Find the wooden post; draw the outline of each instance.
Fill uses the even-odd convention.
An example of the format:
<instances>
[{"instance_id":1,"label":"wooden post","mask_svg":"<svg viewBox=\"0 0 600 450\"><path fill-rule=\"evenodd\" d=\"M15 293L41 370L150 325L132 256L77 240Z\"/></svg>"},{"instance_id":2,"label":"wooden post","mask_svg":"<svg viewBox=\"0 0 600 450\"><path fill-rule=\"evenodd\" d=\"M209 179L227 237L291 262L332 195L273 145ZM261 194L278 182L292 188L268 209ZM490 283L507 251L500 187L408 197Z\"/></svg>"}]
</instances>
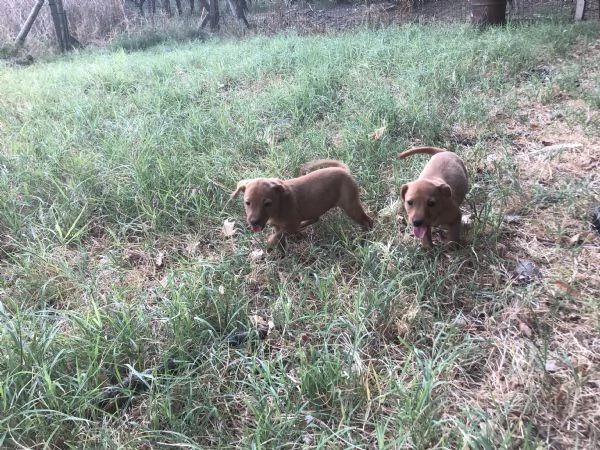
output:
<instances>
[{"instance_id":1,"label":"wooden post","mask_svg":"<svg viewBox=\"0 0 600 450\"><path fill-rule=\"evenodd\" d=\"M45 1L46 0L38 0L37 2L31 11L17 37L15 41L16 45L22 46L39 12Z\"/></svg>"},{"instance_id":2,"label":"wooden post","mask_svg":"<svg viewBox=\"0 0 600 450\"><path fill-rule=\"evenodd\" d=\"M580 22L583 18L584 13L585 9L585 0L577 0L576 3L575 16L575 20Z\"/></svg>"},{"instance_id":3,"label":"wooden post","mask_svg":"<svg viewBox=\"0 0 600 450\"><path fill-rule=\"evenodd\" d=\"M56 35L60 51L63 52L66 50L65 41L64 43L63 36L64 36L61 25L61 19L57 4L57 0L49 0L49 4L53 21L55 28Z\"/></svg>"},{"instance_id":4,"label":"wooden post","mask_svg":"<svg viewBox=\"0 0 600 450\"><path fill-rule=\"evenodd\" d=\"M62 0L56 0L60 20L61 28L62 38L64 45L66 51L71 50L73 47L71 38L68 27L68 22L65 10L64 9Z\"/></svg>"}]
</instances>

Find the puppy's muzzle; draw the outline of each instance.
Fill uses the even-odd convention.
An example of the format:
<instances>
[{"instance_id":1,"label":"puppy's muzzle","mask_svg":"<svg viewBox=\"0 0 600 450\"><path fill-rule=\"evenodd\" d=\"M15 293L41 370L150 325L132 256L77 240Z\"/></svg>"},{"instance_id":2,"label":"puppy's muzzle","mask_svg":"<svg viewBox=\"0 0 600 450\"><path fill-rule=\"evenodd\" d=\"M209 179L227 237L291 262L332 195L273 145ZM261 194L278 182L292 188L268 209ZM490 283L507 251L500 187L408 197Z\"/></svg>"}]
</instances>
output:
<instances>
[{"instance_id":1,"label":"puppy's muzzle","mask_svg":"<svg viewBox=\"0 0 600 450\"><path fill-rule=\"evenodd\" d=\"M413 227L413 233L415 237L419 239L423 239L425 236L427 231L427 227L425 224L425 220L423 219L417 219L412 221Z\"/></svg>"},{"instance_id":2,"label":"puppy's muzzle","mask_svg":"<svg viewBox=\"0 0 600 450\"><path fill-rule=\"evenodd\" d=\"M262 225L260 219L256 218L252 218L248 221L250 225L253 232L260 232L264 227L264 225Z\"/></svg>"}]
</instances>

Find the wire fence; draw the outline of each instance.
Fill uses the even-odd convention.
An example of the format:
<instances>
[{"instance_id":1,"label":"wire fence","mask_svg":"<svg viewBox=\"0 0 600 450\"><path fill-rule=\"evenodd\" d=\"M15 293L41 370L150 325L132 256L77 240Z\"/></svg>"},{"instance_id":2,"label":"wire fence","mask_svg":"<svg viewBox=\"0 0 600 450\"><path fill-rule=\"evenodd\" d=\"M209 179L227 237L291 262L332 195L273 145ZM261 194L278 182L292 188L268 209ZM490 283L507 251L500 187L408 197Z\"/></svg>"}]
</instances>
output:
<instances>
[{"instance_id":1,"label":"wire fence","mask_svg":"<svg viewBox=\"0 0 600 450\"><path fill-rule=\"evenodd\" d=\"M285 6L275 5L268 7L261 5L251 6L247 17L251 25L268 32L275 32L289 28L308 33L320 32L339 31L365 25L370 26L409 23L452 22L468 22L470 18L470 0L427 0L371 1L352 3L312 2L302 0ZM571 0L514 0L507 2L506 19L523 21L550 18L574 18L576 1ZM585 19L599 20L600 0L587 0Z\"/></svg>"},{"instance_id":2,"label":"wire fence","mask_svg":"<svg viewBox=\"0 0 600 450\"><path fill-rule=\"evenodd\" d=\"M269 34L292 30L301 34L311 34L350 30L359 27L409 23L452 22L468 22L470 15L470 0L224 0L85 0L63 0L71 33L83 44L107 42L118 34L149 26L158 28L171 28L179 24L198 30L205 24L211 1L219 2L219 33L244 34L248 32ZM576 0L508 0L506 14L507 20L531 20L547 18L574 18ZM7 13L0 17L0 44L13 41L36 1L32 0L0 0L0 10ZM31 38L54 40L54 33L47 0L32 30ZM600 20L600 0L585 0L584 20ZM240 10L245 17L240 21Z\"/></svg>"}]
</instances>

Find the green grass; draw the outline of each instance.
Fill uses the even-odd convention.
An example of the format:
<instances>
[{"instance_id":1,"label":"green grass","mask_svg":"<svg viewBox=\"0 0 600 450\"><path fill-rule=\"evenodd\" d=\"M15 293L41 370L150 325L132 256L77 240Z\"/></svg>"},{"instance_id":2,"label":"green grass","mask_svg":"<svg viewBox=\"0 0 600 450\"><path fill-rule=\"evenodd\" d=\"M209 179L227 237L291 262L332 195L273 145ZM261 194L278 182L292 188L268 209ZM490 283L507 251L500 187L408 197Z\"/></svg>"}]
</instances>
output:
<instances>
[{"instance_id":1,"label":"green grass","mask_svg":"<svg viewBox=\"0 0 600 450\"><path fill-rule=\"evenodd\" d=\"M596 434L581 431L586 423L598 426L582 398L594 398L594 351L577 354L565 331L574 310L589 337L598 332L598 286L566 269L579 257L579 273L593 274L597 255L588 247L563 245L600 197L593 173L562 176L551 188L525 182L519 152L514 150L515 131L489 111L516 117L524 99L555 106L557 92L596 106L599 92L578 85L583 62L571 59L575 49L585 49L600 33L594 24L549 23L480 31L464 26L410 26L319 37L283 36L159 45L151 50L128 53L121 49L76 53L27 68L0 67L0 266L0 448L59 448L233 448L535 448L553 443L585 448ZM363 245L354 224L340 213L332 212L298 239L292 239L286 257L270 252L256 259L251 252L264 248L264 237L246 231L241 202L228 200L238 180L258 176L293 177L304 161L324 157L345 160L362 186L362 200L377 223ZM472 188L465 208L474 211L465 246L453 253L440 248L425 253L409 235L393 206L402 184L418 175L424 159L396 160L398 152L418 142L452 147L463 157L471 175ZM134 397L130 405L112 414L97 406L104 390L136 371L156 367L171 356L179 369L153 373L149 390ZM527 225L544 217L543 235L553 245L528 251L518 241L528 231L503 221L505 214L518 214ZM253 338L236 346L226 344L232 333L253 330L252 315L273 321L274 329L262 343ZM543 269L543 280L520 286L509 273L515 259L533 259ZM581 110L562 109L566 122L581 123ZM593 136L599 126L596 115L583 126L583 136ZM236 221L236 235L226 238L221 231L225 219ZM539 81L536 70L552 66L551 81ZM545 371L547 359L558 360L565 370ZM574 290L556 292L554 283L563 280ZM385 125L382 139L369 139L370 132ZM587 81L599 82L598 72L586 71ZM565 419L562 404L574 405Z\"/></svg>"}]
</instances>

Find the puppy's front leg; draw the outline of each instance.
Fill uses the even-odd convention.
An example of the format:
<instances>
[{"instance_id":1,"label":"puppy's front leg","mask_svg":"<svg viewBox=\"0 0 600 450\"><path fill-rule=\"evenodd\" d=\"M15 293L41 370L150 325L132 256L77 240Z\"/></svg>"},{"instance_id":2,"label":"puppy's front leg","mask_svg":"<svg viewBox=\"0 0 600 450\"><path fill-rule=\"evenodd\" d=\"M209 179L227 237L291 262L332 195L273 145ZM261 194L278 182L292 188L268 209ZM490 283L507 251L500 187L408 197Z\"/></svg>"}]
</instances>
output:
<instances>
[{"instance_id":1,"label":"puppy's front leg","mask_svg":"<svg viewBox=\"0 0 600 450\"><path fill-rule=\"evenodd\" d=\"M432 234L431 230L431 226L427 226L426 232L422 239L422 246L427 249L429 249L433 248Z\"/></svg>"},{"instance_id":2,"label":"puppy's front leg","mask_svg":"<svg viewBox=\"0 0 600 450\"><path fill-rule=\"evenodd\" d=\"M446 240L447 245L451 247L455 247L459 244L461 220L460 221L460 217L458 220L448 224L448 230Z\"/></svg>"},{"instance_id":3,"label":"puppy's front leg","mask_svg":"<svg viewBox=\"0 0 600 450\"><path fill-rule=\"evenodd\" d=\"M268 246L273 247L277 245L281 245L281 242L283 238L283 233L278 226L273 226L274 231L268 236L267 241Z\"/></svg>"}]
</instances>

